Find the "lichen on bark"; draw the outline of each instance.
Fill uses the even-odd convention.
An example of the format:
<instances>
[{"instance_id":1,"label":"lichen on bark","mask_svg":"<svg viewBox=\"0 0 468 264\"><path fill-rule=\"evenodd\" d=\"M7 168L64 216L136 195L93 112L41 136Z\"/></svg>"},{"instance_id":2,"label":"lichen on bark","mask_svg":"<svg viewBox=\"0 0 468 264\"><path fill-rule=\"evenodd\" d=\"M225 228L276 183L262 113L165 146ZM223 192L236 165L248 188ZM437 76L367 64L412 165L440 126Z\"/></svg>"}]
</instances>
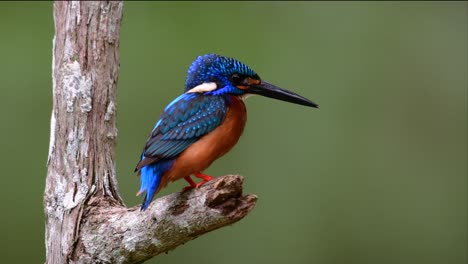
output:
<instances>
[{"instance_id":1,"label":"lichen on bark","mask_svg":"<svg viewBox=\"0 0 468 264\"><path fill-rule=\"evenodd\" d=\"M116 94L119 66L120 25L122 20L123 1L73 1L69 2L55 1L54 7L55 34L53 40L52 68L53 102L51 121L50 142L47 163L48 167L44 197L44 211L46 219L46 263L140 263L154 256L172 249L205 233L238 221L252 210L256 202L256 195L242 195L242 176L226 176L218 178L199 189L172 194L155 200L146 212L140 212L138 207L126 208L119 194L115 166L115 148L117 136L116 119Z\"/></svg>"}]
</instances>

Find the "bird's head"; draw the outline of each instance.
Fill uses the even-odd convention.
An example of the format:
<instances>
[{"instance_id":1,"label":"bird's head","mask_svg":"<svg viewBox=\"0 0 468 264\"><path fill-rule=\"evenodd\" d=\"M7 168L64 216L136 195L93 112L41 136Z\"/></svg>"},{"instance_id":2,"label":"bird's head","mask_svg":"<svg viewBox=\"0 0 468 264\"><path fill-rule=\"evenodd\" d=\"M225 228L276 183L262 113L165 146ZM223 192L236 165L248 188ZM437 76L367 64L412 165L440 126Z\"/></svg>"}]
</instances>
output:
<instances>
[{"instance_id":1,"label":"bird's head","mask_svg":"<svg viewBox=\"0 0 468 264\"><path fill-rule=\"evenodd\" d=\"M234 59L214 54L200 56L190 65L187 75L185 86L185 93L198 93L218 95L225 94L244 96L252 94L256 94L272 98L302 105L318 108L318 105L307 99L295 93L278 87L264 81L248 66Z\"/></svg>"}]
</instances>

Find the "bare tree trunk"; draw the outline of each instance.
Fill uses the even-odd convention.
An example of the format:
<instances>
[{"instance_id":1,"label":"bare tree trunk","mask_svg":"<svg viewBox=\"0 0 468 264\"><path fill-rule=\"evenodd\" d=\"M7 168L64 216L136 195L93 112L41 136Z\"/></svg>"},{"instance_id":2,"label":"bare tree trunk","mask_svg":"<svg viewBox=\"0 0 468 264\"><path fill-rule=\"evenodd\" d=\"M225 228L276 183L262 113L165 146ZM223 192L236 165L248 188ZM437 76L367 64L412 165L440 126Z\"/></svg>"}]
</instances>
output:
<instances>
[{"instance_id":1,"label":"bare tree trunk","mask_svg":"<svg viewBox=\"0 0 468 264\"><path fill-rule=\"evenodd\" d=\"M146 212L141 212L136 208L126 208L119 195L115 170L115 148L117 133L115 121L116 99L116 86L118 77L120 28L123 6L123 2L81 2L77 1L67 2L56 1L54 5L55 34L53 44L53 108L51 120L51 133L44 203L46 222L46 263L139 263L217 228L231 224L243 218L255 205L256 195L242 195L242 176L225 176L213 181L200 189L182 193L177 193L157 199Z\"/></svg>"}]
</instances>

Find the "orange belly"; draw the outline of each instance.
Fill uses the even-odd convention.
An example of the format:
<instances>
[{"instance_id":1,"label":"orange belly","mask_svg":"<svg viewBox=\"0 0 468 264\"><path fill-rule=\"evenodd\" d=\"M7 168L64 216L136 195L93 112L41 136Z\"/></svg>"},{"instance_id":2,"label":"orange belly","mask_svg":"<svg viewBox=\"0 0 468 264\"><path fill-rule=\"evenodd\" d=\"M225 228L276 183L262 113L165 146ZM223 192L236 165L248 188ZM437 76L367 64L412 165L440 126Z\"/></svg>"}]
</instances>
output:
<instances>
[{"instance_id":1,"label":"orange belly","mask_svg":"<svg viewBox=\"0 0 468 264\"><path fill-rule=\"evenodd\" d=\"M247 117L245 105L239 97L235 96L231 96L230 104L229 104L224 122L212 131L195 142L177 157L171 169L163 175L158 191L166 186L168 182L175 181L190 175L195 172L202 171L211 165L211 163L231 150L238 141L244 129Z\"/></svg>"}]
</instances>

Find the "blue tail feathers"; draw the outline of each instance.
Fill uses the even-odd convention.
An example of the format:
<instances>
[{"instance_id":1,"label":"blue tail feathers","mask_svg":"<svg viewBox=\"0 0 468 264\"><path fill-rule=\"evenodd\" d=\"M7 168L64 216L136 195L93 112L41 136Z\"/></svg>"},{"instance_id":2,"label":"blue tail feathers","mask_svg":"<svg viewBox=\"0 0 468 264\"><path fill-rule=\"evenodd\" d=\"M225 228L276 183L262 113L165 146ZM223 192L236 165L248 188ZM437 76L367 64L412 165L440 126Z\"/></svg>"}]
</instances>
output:
<instances>
[{"instance_id":1,"label":"blue tail feathers","mask_svg":"<svg viewBox=\"0 0 468 264\"><path fill-rule=\"evenodd\" d=\"M148 207L152 200L160 184L163 174L172 167L174 161L172 160L161 160L155 163L147 165L141 168L140 172L140 176L141 186L138 194L146 192L144 200L141 207L141 211L144 211Z\"/></svg>"}]
</instances>

